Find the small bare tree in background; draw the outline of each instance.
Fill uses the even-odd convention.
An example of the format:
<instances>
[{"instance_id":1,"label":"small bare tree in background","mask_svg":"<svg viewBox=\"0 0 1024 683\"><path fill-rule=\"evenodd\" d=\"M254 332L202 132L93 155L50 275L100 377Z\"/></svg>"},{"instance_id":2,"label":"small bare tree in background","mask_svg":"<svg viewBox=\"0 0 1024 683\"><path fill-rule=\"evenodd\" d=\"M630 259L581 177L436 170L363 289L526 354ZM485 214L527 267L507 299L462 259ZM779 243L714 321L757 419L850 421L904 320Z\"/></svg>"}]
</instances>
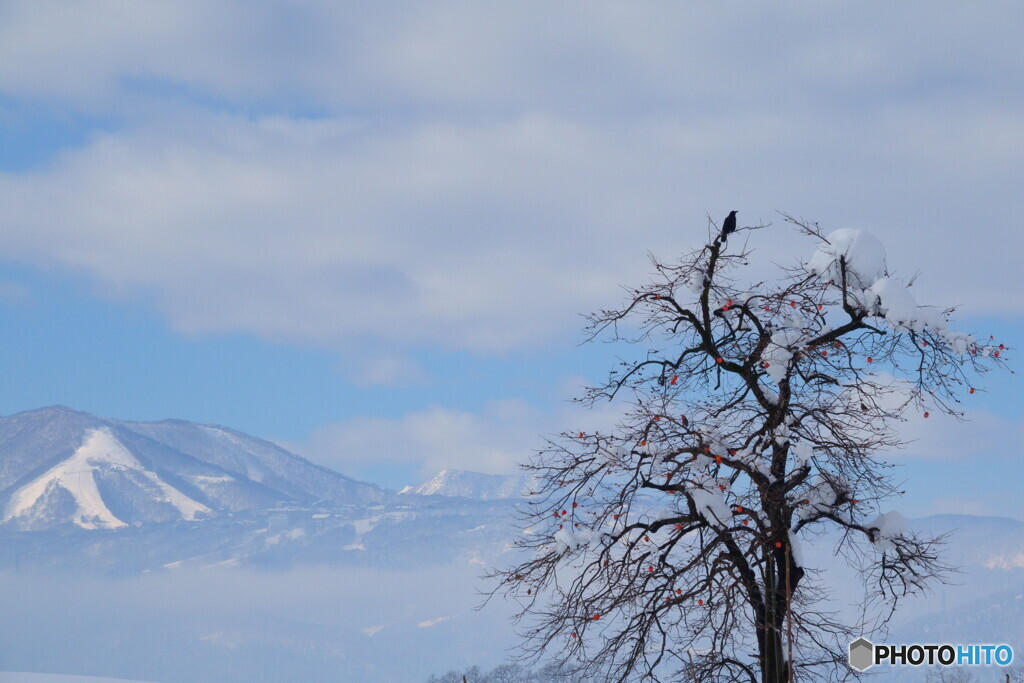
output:
<instances>
[{"instance_id":1,"label":"small bare tree in background","mask_svg":"<svg viewBox=\"0 0 1024 683\"><path fill-rule=\"evenodd\" d=\"M952 669L950 670L941 670L930 672L926 678L926 683L978 683L976 678L969 672L962 669ZM1000 672L997 676L1003 676Z\"/></svg>"},{"instance_id":2,"label":"small bare tree in background","mask_svg":"<svg viewBox=\"0 0 1024 683\"><path fill-rule=\"evenodd\" d=\"M971 377L1005 361L1004 346L950 330L946 322L952 310L918 306L905 285L888 274L883 246L869 234L846 229L824 236L816 225L788 217L805 241L810 260L782 271L775 282L742 282L752 254L741 245L745 232L767 227L741 228L726 241L711 221L709 243L672 265L654 260L655 281L630 293L623 307L590 316L590 338L626 342L643 355L620 362L602 385L589 389L580 400L588 404L611 400L624 401L621 422L609 433L566 432L525 467L537 477L536 494L522 510L526 520L521 542L531 559L499 575L499 589L521 602L520 622L528 654L553 656L591 680L761 681L824 680L856 675L845 660L850 639L886 621L900 598L924 590L947 570L940 560L941 539L921 537L905 529L900 513L880 514L880 503L900 494L879 452L904 445L896 428L908 413L958 413L959 397L976 392ZM837 550L864 572L866 607L874 607L875 622L844 623L822 607L823 578L803 564L801 545L829 526L840 533Z\"/></svg>"}]
</instances>

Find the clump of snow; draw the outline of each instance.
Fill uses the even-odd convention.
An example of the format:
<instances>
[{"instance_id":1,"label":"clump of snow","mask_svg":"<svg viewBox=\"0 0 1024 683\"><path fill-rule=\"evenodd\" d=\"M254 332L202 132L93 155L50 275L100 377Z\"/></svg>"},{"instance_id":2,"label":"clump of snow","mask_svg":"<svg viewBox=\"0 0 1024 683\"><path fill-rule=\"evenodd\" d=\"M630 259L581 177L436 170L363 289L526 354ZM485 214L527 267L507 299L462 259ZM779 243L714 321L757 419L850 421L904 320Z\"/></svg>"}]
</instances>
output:
<instances>
[{"instance_id":1,"label":"clump of snow","mask_svg":"<svg viewBox=\"0 0 1024 683\"><path fill-rule=\"evenodd\" d=\"M728 445L725 437L717 429L705 429L701 431L704 440L712 455L723 455L728 452Z\"/></svg>"},{"instance_id":2,"label":"clump of snow","mask_svg":"<svg viewBox=\"0 0 1024 683\"><path fill-rule=\"evenodd\" d=\"M656 466L660 465L664 457L664 454L659 447L650 441L645 439L641 443L637 443L633 450L636 454L642 457L653 457L652 464Z\"/></svg>"},{"instance_id":3,"label":"clump of snow","mask_svg":"<svg viewBox=\"0 0 1024 683\"><path fill-rule=\"evenodd\" d=\"M942 337L957 354L964 354L976 346L976 340L971 335L964 333L946 330L942 333Z\"/></svg>"},{"instance_id":4,"label":"clump of snow","mask_svg":"<svg viewBox=\"0 0 1024 683\"><path fill-rule=\"evenodd\" d=\"M803 553L802 546L796 533L792 533L788 537L790 553L793 560L796 565L802 567L804 566L803 559Z\"/></svg>"},{"instance_id":5,"label":"clump of snow","mask_svg":"<svg viewBox=\"0 0 1024 683\"><path fill-rule=\"evenodd\" d=\"M801 506L797 514L798 518L802 520L813 517L819 513L830 512L841 494L836 490L836 486L832 481L820 476L816 476L810 488L803 493L802 499L808 501Z\"/></svg>"},{"instance_id":6,"label":"clump of snow","mask_svg":"<svg viewBox=\"0 0 1024 683\"><path fill-rule=\"evenodd\" d=\"M562 528L555 532L553 536L556 552L560 554L573 551L584 546L595 549L600 547L604 534L596 530L584 527L577 528L579 529L567 528Z\"/></svg>"},{"instance_id":7,"label":"clump of snow","mask_svg":"<svg viewBox=\"0 0 1024 683\"><path fill-rule=\"evenodd\" d=\"M905 534L907 530L907 521L899 511L891 511L880 515L866 525L870 529L876 529L873 542L874 547L880 551L892 550L895 546L894 540Z\"/></svg>"},{"instance_id":8,"label":"clump of snow","mask_svg":"<svg viewBox=\"0 0 1024 683\"><path fill-rule=\"evenodd\" d=\"M628 461L630 457L630 450L621 445L611 446L599 445L596 451L596 461L600 464L606 464L612 466L616 466Z\"/></svg>"},{"instance_id":9,"label":"clump of snow","mask_svg":"<svg viewBox=\"0 0 1024 683\"><path fill-rule=\"evenodd\" d=\"M845 262L847 285L861 289L866 289L886 274L886 256L884 247L880 241L870 233L854 229L839 229L826 236L826 242L821 245L807 263L807 270L841 287L843 280L840 258Z\"/></svg>"},{"instance_id":10,"label":"clump of snow","mask_svg":"<svg viewBox=\"0 0 1024 683\"><path fill-rule=\"evenodd\" d=\"M949 330L944 312L939 309L919 306L908 287L887 275L885 251L880 241L868 233L859 230L841 229L830 234L807 263L808 271L839 287L843 284L840 257L845 259L847 274L847 293L857 305L863 306L870 314L882 317L894 331L922 334L927 328L958 354L975 352L986 358L992 347L978 347L976 340L969 335ZM768 372L774 378L773 370L769 367ZM782 373L784 369L776 369L774 373ZM789 360L783 353L779 358Z\"/></svg>"},{"instance_id":11,"label":"clump of snow","mask_svg":"<svg viewBox=\"0 0 1024 683\"><path fill-rule=\"evenodd\" d=\"M701 270L697 269L688 279L687 286L691 292L698 295L702 293L705 283L706 274Z\"/></svg>"},{"instance_id":12,"label":"clump of snow","mask_svg":"<svg viewBox=\"0 0 1024 683\"><path fill-rule=\"evenodd\" d=\"M729 507L718 489L714 488L710 491L698 485L694 485L687 488L687 494L692 498L697 514L713 526L730 526L734 519L732 511Z\"/></svg>"},{"instance_id":13,"label":"clump of snow","mask_svg":"<svg viewBox=\"0 0 1024 683\"><path fill-rule=\"evenodd\" d=\"M884 317L893 329L920 333L924 330L927 320L922 317L917 303L907 287L889 277L882 277L865 290L865 303L868 310Z\"/></svg>"},{"instance_id":14,"label":"clump of snow","mask_svg":"<svg viewBox=\"0 0 1024 683\"><path fill-rule=\"evenodd\" d=\"M779 425L768 433L772 440L779 445L781 445L790 440L791 432L790 425L793 423L787 419L784 423Z\"/></svg>"},{"instance_id":15,"label":"clump of snow","mask_svg":"<svg viewBox=\"0 0 1024 683\"><path fill-rule=\"evenodd\" d=\"M781 382L786 376L789 364L795 352L793 347L803 338L804 334L798 325L796 329L786 328L775 331L772 335L770 342L762 353L762 360L769 365L764 369L768 375L777 383Z\"/></svg>"},{"instance_id":16,"label":"clump of snow","mask_svg":"<svg viewBox=\"0 0 1024 683\"><path fill-rule=\"evenodd\" d=\"M678 516L678 511L667 507L661 507L651 512L650 517L653 522L658 522Z\"/></svg>"},{"instance_id":17,"label":"clump of snow","mask_svg":"<svg viewBox=\"0 0 1024 683\"><path fill-rule=\"evenodd\" d=\"M718 431L714 429L697 429L700 436L700 444L707 450L695 455L690 465L692 469L701 470L711 466L714 462L713 456L724 456L728 453L730 449L725 437Z\"/></svg>"},{"instance_id":18,"label":"clump of snow","mask_svg":"<svg viewBox=\"0 0 1024 683\"><path fill-rule=\"evenodd\" d=\"M736 460L759 472L767 477L770 476L770 469L761 455L760 449L755 449L743 448L736 451L731 457ZM716 486L723 483L728 484L728 478L726 480L713 482Z\"/></svg>"},{"instance_id":19,"label":"clump of snow","mask_svg":"<svg viewBox=\"0 0 1024 683\"><path fill-rule=\"evenodd\" d=\"M804 441L797 441L791 445L791 453L793 457L794 469L800 469L808 462L813 455L813 448L810 442Z\"/></svg>"}]
</instances>

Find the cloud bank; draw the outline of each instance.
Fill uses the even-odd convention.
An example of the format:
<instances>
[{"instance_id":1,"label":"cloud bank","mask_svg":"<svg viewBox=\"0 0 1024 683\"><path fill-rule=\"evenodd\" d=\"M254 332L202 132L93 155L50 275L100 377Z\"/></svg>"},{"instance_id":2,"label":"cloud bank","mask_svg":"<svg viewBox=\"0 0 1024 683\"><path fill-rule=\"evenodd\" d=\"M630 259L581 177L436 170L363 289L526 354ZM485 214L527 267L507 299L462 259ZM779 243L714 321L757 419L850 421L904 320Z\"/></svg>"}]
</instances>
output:
<instances>
[{"instance_id":1,"label":"cloud bank","mask_svg":"<svg viewBox=\"0 0 1024 683\"><path fill-rule=\"evenodd\" d=\"M361 8L332 4L188 2L131 7L104 1L84 9L55 2L11 2L0 11L0 106L12 116L29 104L104 120L83 142L26 171L0 174L0 248L8 259L84 274L104 293L151 301L178 330L191 334L248 333L279 341L328 347L425 345L487 354L536 348L576 332L579 313L618 300L617 285L643 277L648 249L668 258L704 238L706 212L717 218L738 207L742 224L774 219L778 208L820 220L828 227L867 227L886 240L892 260L907 270L924 269L922 300L965 304L973 312L1021 312L1021 303L1004 295L1024 285L1015 262L1019 238L1008 213L1021 172L1024 57L1016 46L1024 18L1019 4L956 5L867 3L840 9L799 2L769 6L580 3L552 6L491 3L383 3ZM767 257L790 261L778 229L760 245Z\"/></svg>"}]
</instances>

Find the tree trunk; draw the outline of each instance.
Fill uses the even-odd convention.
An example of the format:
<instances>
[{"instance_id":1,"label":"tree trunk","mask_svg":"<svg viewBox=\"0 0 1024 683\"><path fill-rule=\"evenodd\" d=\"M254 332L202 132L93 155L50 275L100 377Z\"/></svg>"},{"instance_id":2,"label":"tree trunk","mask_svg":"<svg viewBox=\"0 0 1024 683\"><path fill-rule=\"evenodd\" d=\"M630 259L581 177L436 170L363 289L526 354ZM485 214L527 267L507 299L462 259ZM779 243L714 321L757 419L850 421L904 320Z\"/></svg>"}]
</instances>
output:
<instances>
[{"instance_id":1,"label":"tree trunk","mask_svg":"<svg viewBox=\"0 0 1024 683\"><path fill-rule=\"evenodd\" d=\"M774 562L768 561L766 565L763 613L757 615L756 622L761 670L761 683L790 683L791 679L788 663L785 652L785 632L783 627L788 609L788 600L787 592L777 579ZM792 585L788 593L792 594Z\"/></svg>"},{"instance_id":2,"label":"tree trunk","mask_svg":"<svg viewBox=\"0 0 1024 683\"><path fill-rule=\"evenodd\" d=\"M762 664L761 671L761 683L790 683L788 664L785 654L783 630L777 626L767 626L763 631L763 637L759 637L759 645Z\"/></svg>"}]
</instances>

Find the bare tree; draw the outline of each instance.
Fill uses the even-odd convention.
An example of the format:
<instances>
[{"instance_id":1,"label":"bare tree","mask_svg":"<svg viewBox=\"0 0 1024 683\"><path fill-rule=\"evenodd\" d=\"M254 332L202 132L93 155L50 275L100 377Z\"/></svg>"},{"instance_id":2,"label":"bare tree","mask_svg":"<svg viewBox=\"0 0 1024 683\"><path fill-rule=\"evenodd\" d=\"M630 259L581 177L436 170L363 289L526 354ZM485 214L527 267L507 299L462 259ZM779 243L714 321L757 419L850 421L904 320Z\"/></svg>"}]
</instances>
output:
<instances>
[{"instance_id":1,"label":"bare tree","mask_svg":"<svg viewBox=\"0 0 1024 683\"><path fill-rule=\"evenodd\" d=\"M959 395L976 392L970 378L1004 362L1005 348L948 329L951 310L917 306L906 285L887 275L882 246L866 232L838 231L825 237L815 224L788 217L813 255L810 262L782 269L776 282L741 282L752 255L737 236L766 227L741 228L727 244L710 219L708 244L671 265L652 259L656 275L653 282L629 293L623 307L590 315L589 339L612 340L637 357L620 360L606 381L578 399L588 405L611 400L623 401L621 421L607 433L564 432L524 467L536 476L536 493L523 508L522 544L531 559L498 574L500 591L521 601L519 621L528 658L553 655L588 679L775 682L856 677L845 661L850 639L885 624L900 597L923 591L947 570L940 560L941 538L921 537L905 529L898 513L878 514L880 503L901 493L880 453L904 445L896 428L907 414L941 411L958 416ZM851 625L821 606L826 583L802 562L801 546L830 527L841 536L836 550L862 570L866 588L863 620Z\"/></svg>"}]
</instances>

